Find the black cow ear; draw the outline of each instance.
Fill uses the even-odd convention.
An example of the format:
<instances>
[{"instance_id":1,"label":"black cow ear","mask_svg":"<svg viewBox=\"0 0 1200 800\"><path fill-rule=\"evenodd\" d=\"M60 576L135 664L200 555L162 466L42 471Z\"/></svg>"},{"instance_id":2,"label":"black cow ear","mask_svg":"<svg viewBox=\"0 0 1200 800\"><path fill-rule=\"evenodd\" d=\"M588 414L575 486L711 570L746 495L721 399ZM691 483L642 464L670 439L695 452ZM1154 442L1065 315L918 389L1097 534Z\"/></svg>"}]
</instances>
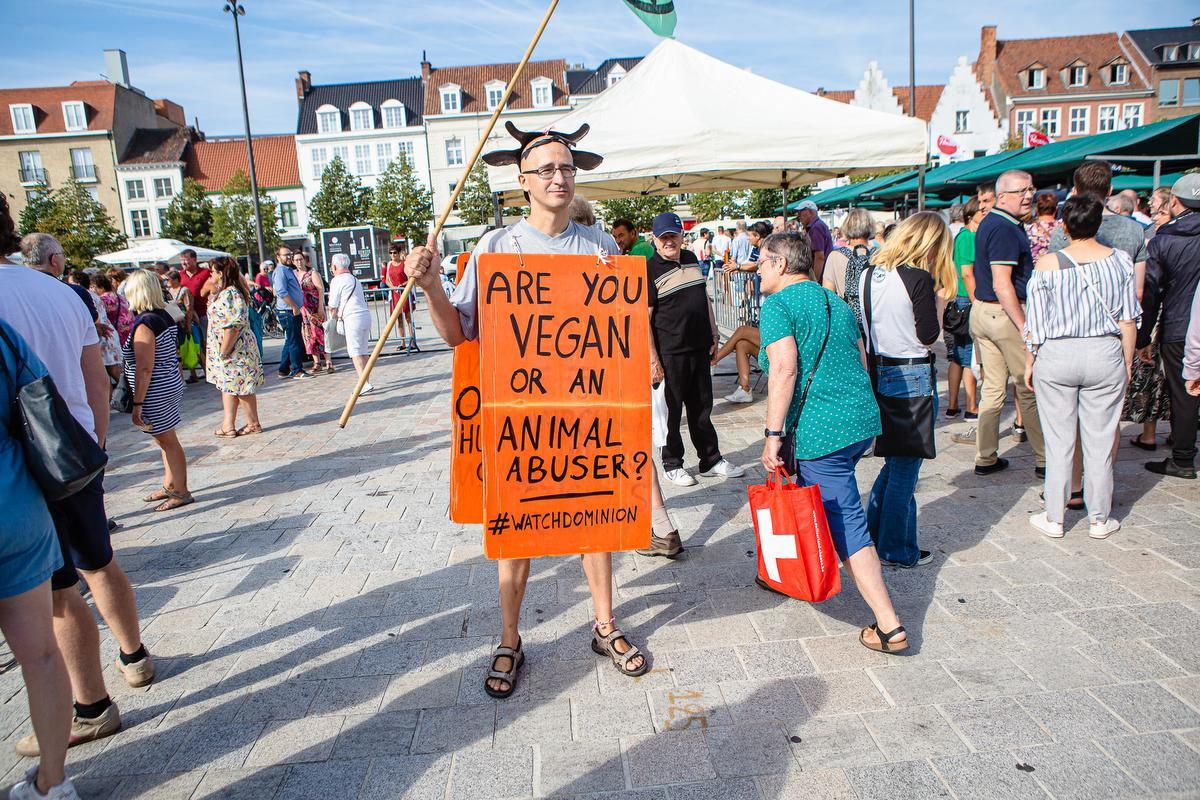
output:
<instances>
[{"instance_id":1,"label":"black cow ear","mask_svg":"<svg viewBox=\"0 0 1200 800\"><path fill-rule=\"evenodd\" d=\"M603 161L603 157L595 153L584 151L572 151L573 161L574 165L580 169L589 171L599 166Z\"/></svg>"},{"instance_id":2,"label":"black cow ear","mask_svg":"<svg viewBox=\"0 0 1200 800\"><path fill-rule=\"evenodd\" d=\"M518 164L520 159L520 151L512 150L504 150L488 153L483 155L482 160L489 165L498 167L507 165Z\"/></svg>"}]
</instances>

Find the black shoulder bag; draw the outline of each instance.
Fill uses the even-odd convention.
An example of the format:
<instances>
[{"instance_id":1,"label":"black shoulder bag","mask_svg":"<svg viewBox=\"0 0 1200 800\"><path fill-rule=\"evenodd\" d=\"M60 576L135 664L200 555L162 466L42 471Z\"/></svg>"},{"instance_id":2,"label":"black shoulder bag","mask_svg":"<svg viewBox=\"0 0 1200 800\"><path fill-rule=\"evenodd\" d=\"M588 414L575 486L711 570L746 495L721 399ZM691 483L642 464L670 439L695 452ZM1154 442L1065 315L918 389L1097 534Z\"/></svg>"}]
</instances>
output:
<instances>
[{"instance_id":1,"label":"black shoulder bag","mask_svg":"<svg viewBox=\"0 0 1200 800\"><path fill-rule=\"evenodd\" d=\"M881 419L882 433L875 439L874 456L910 457L932 459L936 457L934 437L934 399L932 395L921 397L893 397L880 394L878 386L878 368L881 357L875 352L873 343L871 317L873 266L865 270L863 307L868 370ZM933 362L931 355L928 366L932 380ZM936 392L936 381L931 382Z\"/></svg>"},{"instance_id":2,"label":"black shoulder bag","mask_svg":"<svg viewBox=\"0 0 1200 800\"><path fill-rule=\"evenodd\" d=\"M49 375L37 378L24 385L20 385L20 376L28 367L17 348L1 327L0 335L18 363L16 373L12 375L15 387L12 403L12 434L22 445L28 469L48 501L61 500L80 491L102 472L108 460L105 452L73 416Z\"/></svg>"}]
</instances>

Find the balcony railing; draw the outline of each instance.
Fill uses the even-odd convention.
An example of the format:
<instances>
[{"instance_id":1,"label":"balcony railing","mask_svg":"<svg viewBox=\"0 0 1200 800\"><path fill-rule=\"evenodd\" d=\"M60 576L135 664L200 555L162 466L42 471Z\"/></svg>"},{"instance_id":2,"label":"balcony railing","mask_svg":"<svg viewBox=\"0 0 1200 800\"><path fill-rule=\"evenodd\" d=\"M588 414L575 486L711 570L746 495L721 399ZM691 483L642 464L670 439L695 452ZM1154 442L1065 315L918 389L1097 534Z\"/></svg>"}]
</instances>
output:
<instances>
[{"instance_id":1,"label":"balcony railing","mask_svg":"<svg viewBox=\"0 0 1200 800\"><path fill-rule=\"evenodd\" d=\"M77 180L96 180L96 172L94 164L71 164L71 176Z\"/></svg>"},{"instance_id":2,"label":"balcony railing","mask_svg":"<svg viewBox=\"0 0 1200 800\"><path fill-rule=\"evenodd\" d=\"M46 183L46 173L43 167L20 167L19 170L20 183L32 183L39 184Z\"/></svg>"}]
</instances>

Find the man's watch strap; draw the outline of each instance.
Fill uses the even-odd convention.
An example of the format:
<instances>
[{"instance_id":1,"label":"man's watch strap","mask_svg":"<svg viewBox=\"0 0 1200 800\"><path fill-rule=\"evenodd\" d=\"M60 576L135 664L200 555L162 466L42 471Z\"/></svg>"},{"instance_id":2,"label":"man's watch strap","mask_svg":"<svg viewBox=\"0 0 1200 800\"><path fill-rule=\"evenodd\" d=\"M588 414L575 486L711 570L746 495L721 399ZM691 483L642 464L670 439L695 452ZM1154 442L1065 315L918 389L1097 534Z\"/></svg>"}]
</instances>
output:
<instances>
[{"instance_id":1,"label":"man's watch strap","mask_svg":"<svg viewBox=\"0 0 1200 800\"><path fill-rule=\"evenodd\" d=\"M768 428L764 428L764 437L776 437L781 438L785 435L783 430L772 430Z\"/></svg>"}]
</instances>

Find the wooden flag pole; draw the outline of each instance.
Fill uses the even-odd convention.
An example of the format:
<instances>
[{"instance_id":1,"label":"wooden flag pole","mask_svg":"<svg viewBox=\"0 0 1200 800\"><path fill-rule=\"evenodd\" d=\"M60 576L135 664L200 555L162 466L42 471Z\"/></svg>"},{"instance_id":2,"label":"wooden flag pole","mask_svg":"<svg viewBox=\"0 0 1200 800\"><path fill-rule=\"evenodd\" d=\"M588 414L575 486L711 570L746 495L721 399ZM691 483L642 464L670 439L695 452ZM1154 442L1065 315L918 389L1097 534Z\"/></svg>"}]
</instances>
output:
<instances>
[{"instance_id":1,"label":"wooden flag pole","mask_svg":"<svg viewBox=\"0 0 1200 800\"><path fill-rule=\"evenodd\" d=\"M458 181L429 236L429 242L435 243L458 197L521 76L537 44L560 0L551 0L548 8L492 115L473 153L464 166L462 177ZM348 399L339 421L339 427L344 429L373 368L394 328L415 284L415 279L409 277L403 290L351 395Z\"/></svg>"}]
</instances>

